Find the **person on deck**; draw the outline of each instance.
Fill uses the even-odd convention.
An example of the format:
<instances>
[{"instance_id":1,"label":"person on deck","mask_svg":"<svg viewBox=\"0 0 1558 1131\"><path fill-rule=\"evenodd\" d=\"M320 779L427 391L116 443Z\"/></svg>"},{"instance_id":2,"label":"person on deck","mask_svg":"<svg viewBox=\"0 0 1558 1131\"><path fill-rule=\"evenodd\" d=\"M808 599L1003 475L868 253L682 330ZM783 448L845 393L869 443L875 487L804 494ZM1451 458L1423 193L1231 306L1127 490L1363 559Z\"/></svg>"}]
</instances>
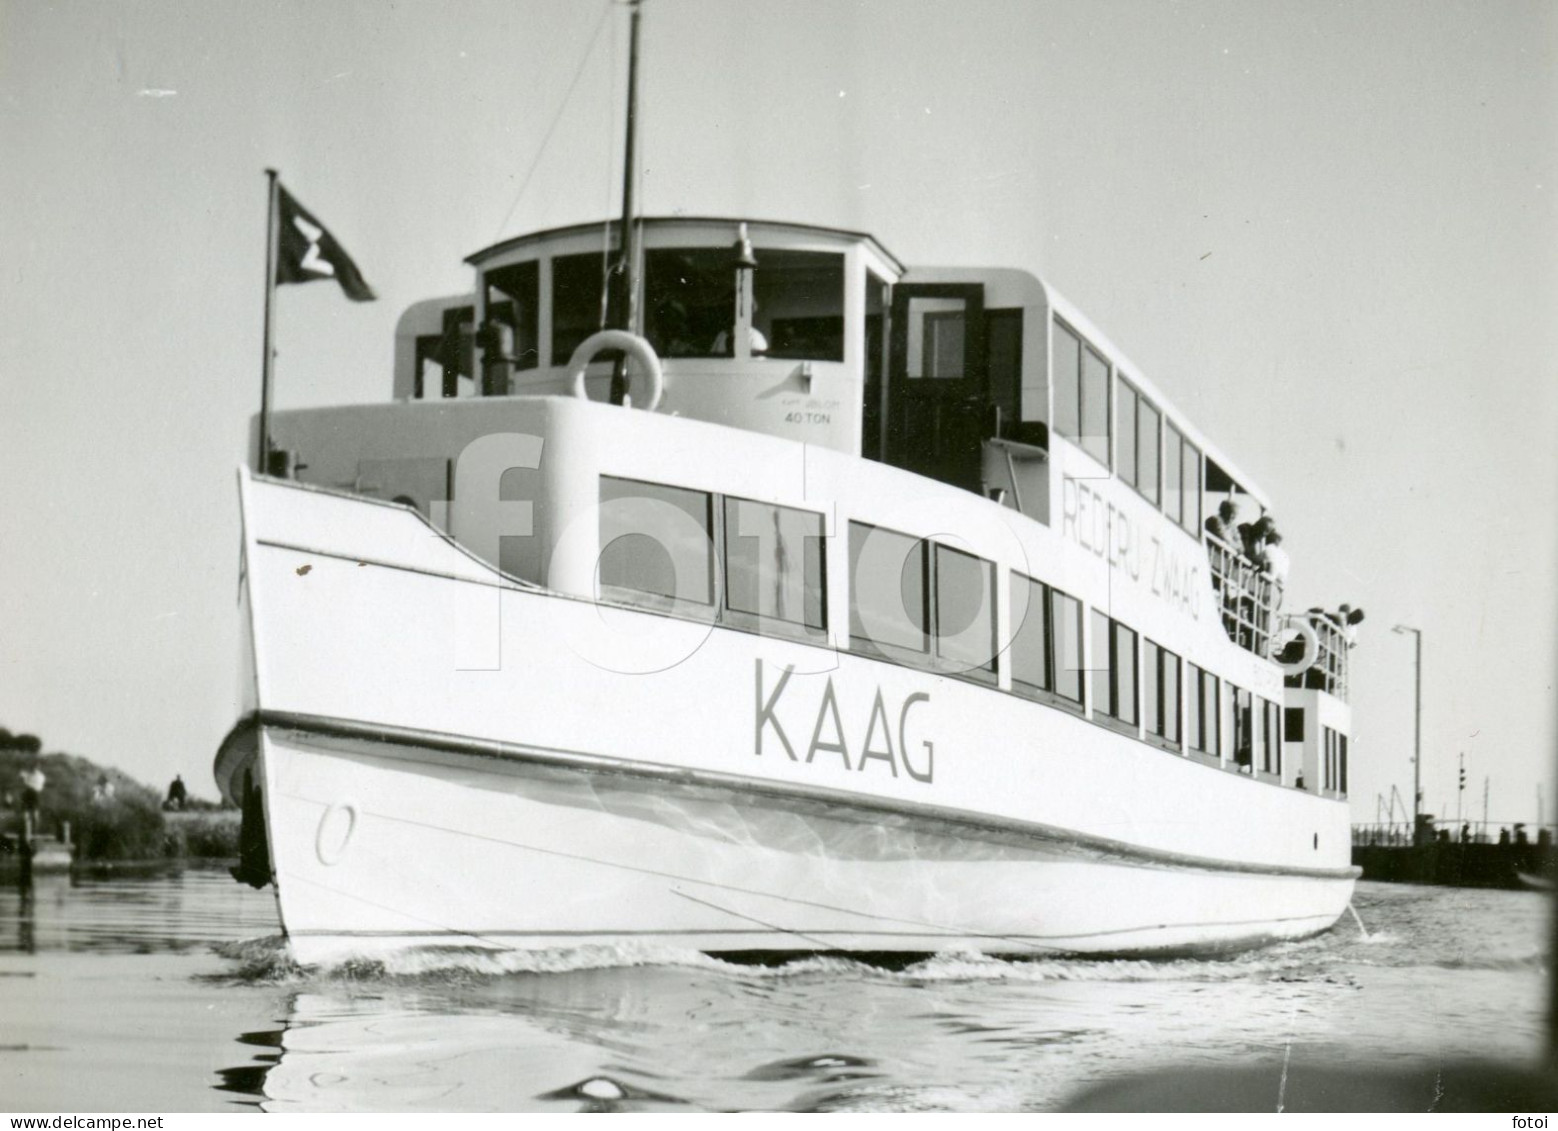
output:
<instances>
[{"instance_id":1,"label":"person on deck","mask_svg":"<svg viewBox=\"0 0 1558 1131\"><path fill-rule=\"evenodd\" d=\"M1216 513L1207 519L1205 525L1207 532L1226 544L1233 545L1237 542L1237 527L1238 505L1230 498L1223 500Z\"/></svg>"},{"instance_id":2,"label":"person on deck","mask_svg":"<svg viewBox=\"0 0 1558 1131\"><path fill-rule=\"evenodd\" d=\"M182 781L181 775L177 775L169 787L165 807L171 810L182 811L187 800L187 790L185 785Z\"/></svg>"}]
</instances>

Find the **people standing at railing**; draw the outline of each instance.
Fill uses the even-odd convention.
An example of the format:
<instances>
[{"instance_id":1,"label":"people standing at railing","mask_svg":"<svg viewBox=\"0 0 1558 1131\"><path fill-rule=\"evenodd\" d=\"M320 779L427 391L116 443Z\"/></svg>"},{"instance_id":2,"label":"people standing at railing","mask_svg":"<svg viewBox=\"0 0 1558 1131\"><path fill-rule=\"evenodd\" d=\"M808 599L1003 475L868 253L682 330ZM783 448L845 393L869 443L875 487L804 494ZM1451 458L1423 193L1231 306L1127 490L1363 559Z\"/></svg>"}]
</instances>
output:
<instances>
[{"instance_id":1,"label":"people standing at railing","mask_svg":"<svg viewBox=\"0 0 1558 1131\"><path fill-rule=\"evenodd\" d=\"M1236 537L1236 522L1238 514L1238 505L1230 498L1224 500L1213 515L1207 519L1205 525L1207 532L1225 544L1234 544Z\"/></svg>"}]
</instances>

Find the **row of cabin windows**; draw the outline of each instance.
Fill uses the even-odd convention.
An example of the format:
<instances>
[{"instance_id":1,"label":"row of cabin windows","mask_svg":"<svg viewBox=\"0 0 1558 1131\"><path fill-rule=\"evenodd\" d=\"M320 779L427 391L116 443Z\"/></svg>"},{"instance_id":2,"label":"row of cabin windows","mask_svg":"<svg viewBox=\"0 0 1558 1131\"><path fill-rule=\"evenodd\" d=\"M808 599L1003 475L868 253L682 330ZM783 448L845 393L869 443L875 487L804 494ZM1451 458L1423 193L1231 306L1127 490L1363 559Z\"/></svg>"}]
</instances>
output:
<instances>
[{"instance_id":1,"label":"row of cabin windows","mask_svg":"<svg viewBox=\"0 0 1558 1131\"><path fill-rule=\"evenodd\" d=\"M629 479L601 478L599 587L604 596L671 611L714 610L723 621L777 635L825 640L827 619L823 516L801 509ZM1012 571L1009 590L1012 636L1008 654L1013 691L1080 710L1087 694L1095 717L1134 730L1139 722L1149 741L1222 759L1222 704L1231 704L1233 764L1247 772L1281 776L1285 718L1279 705L1224 681L1096 609L1091 611L1094 664L1084 664L1082 602L1050 585ZM996 564L956 548L852 520L849 526L850 633L853 650L993 683L996 675ZM1325 789L1345 789L1345 739L1328 728ZM1287 713L1290 740L1302 740L1302 712L1295 726L1291 708ZM721 593L715 562L724 565ZM1340 755L1330 753L1339 737Z\"/></svg>"},{"instance_id":2,"label":"row of cabin windows","mask_svg":"<svg viewBox=\"0 0 1558 1131\"><path fill-rule=\"evenodd\" d=\"M663 248L644 252L643 291L644 334L660 357L672 358L733 358L741 273L729 248ZM842 253L763 249L757 251L757 267L751 268L753 353L774 358L843 361L845 264ZM552 258L551 365L566 365L577 347L600 328L621 324L620 294L608 284L608 259L597 251ZM491 269L485 273L487 326L482 346L519 370L540 366L539 344L540 274L536 260Z\"/></svg>"},{"instance_id":3,"label":"row of cabin windows","mask_svg":"<svg viewBox=\"0 0 1558 1131\"><path fill-rule=\"evenodd\" d=\"M634 480L601 477L599 588L602 595L669 611L717 610L722 620L762 631L823 639L827 622L823 516L799 509ZM714 566L716 553L724 568L717 574ZM716 577L724 579L721 593Z\"/></svg>"},{"instance_id":4,"label":"row of cabin windows","mask_svg":"<svg viewBox=\"0 0 1558 1131\"><path fill-rule=\"evenodd\" d=\"M1057 317L1053 324L1052 374L1055 430L1073 440L1104 466L1112 466L1119 477L1191 534L1199 537L1202 524L1202 454L1162 412L1109 362L1105 354ZM1110 428L1110 387L1114 387L1114 432Z\"/></svg>"}]
</instances>

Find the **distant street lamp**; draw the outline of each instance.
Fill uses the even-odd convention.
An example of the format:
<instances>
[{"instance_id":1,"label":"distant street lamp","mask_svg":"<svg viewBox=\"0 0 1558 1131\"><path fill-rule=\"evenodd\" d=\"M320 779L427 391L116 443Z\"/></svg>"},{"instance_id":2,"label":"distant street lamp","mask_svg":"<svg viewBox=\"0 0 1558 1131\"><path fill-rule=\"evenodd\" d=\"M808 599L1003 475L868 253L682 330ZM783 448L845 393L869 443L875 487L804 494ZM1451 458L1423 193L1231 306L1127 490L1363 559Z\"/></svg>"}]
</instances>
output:
<instances>
[{"instance_id":1,"label":"distant street lamp","mask_svg":"<svg viewBox=\"0 0 1558 1131\"><path fill-rule=\"evenodd\" d=\"M1415 638L1415 715L1414 738L1414 794L1412 843L1418 843L1421 802L1421 727L1422 691L1422 633L1420 629L1398 624L1392 630L1396 634L1412 633Z\"/></svg>"}]
</instances>

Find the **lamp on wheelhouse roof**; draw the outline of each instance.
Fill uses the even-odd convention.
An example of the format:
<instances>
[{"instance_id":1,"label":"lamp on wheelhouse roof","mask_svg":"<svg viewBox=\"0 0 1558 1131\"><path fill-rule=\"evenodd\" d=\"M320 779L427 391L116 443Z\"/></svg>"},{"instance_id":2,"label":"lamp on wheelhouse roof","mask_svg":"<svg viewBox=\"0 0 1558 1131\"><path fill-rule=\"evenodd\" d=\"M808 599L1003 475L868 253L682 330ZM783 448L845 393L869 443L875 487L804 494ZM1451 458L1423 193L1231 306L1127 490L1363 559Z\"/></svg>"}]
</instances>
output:
<instances>
[{"instance_id":1,"label":"lamp on wheelhouse roof","mask_svg":"<svg viewBox=\"0 0 1558 1131\"><path fill-rule=\"evenodd\" d=\"M735 265L738 270L754 270L758 265L746 222L740 222L737 239L733 244L733 249L736 253Z\"/></svg>"}]
</instances>

